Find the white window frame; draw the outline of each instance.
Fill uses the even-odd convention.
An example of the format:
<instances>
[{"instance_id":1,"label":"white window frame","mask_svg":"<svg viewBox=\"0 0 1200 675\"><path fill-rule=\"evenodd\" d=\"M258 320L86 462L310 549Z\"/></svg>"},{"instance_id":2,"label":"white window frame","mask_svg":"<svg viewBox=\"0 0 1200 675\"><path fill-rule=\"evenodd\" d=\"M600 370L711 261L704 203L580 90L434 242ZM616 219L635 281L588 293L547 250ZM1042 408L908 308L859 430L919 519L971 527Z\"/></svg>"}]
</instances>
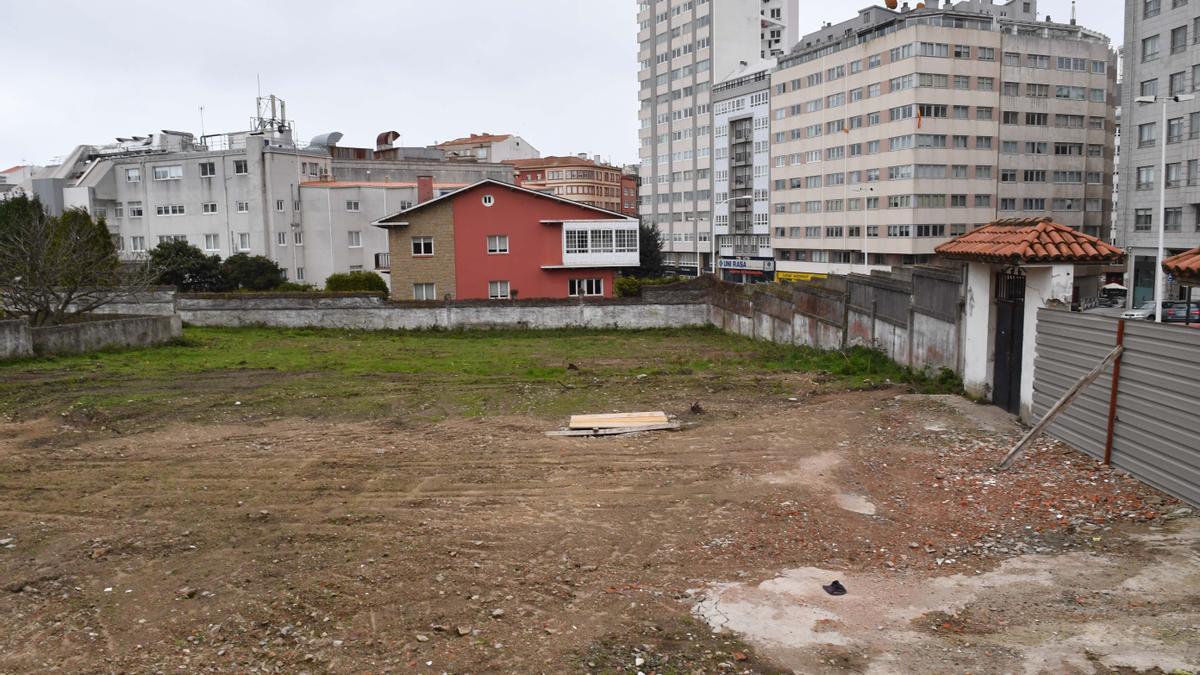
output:
<instances>
[{"instance_id":1,"label":"white window frame","mask_svg":"<svg viewBox=\"0 0 1200 675\"><path fill-rule=\"evenodd\" d=\"M145 237L141 235L135 235L130 237L130 251L136 253L142 253L146 251L145 242Z\"/></svg>"},{"instance_id":2,"label":"white window frame","mask_svg":"<svg viewBox=\"0 0 1200 675\"><path fill-rule=\"evenodd\" d=\"M183 177L183 165L163 165L153 167L152 171L153 181L181 180ZM160 178L160 169L163 173Z\"/></svg>"},{"instance_id":3,"label":"white window frame","mask_svg":"<svg viewBox=\"0 0 1200 675\"><path fill-rule=\"evenodd\" d=\"M428 301L437 300L436 283L430 282L413 283L413 299L420 301Z\"/></svg>"},{"instance_id":4,"label":"white window frame","mask_svg":"<svg viewBox=\"0 0 1200 675\"><path fill-rule=\"evenodd\" d=\"M489 255L507 255L510 251L508 235L487 235L487 251Z\"/></svg>"},{"instance_id":5,"label":"white window frame","mask_svg":"<svg viewBox=\"0 0 1200 675\"><path fill-rule=\"evenodd\" d=\"M277 245L282 246L287 246L288 242L287 231L278 231L276 239L277 241Z\"/></svg>"},{"instance_id":6,"label":"white window frame","mask_svg":"<svg viewBox=\"0 0 1200 675\"><path fill-rule=\"evenodd\" d=\"M345 200L345 208L346 212L360 212L360 202L357 200Z\"/></svg>"},{"instance_id":7,"label":"white window frame","mask_svg":"<svg viewBox=\"0 0 1200 675\"><path fill-rule=\"evenodd\" d=\"M303 232L298 230L293 232L293 241L294 245L299 246L304 245Z\"/></svg>"},{"instance_id":8,"label":"white window frame","mask_svg":"<svg viewBox=\"0 0 1200 675\"><path fill-rule=\"evenodd\" d=\"M604 289L603 278L573 278L568 280L568 297L598 297L604 295Z\"/></svg>"},{"instance_id":9,"label":"white window frame","mask_svg":"<svg viewBox=\"0 0 1200 675\"><path fill-rule=\"evenodd\" d=\"M249 201L236 201L236 207L237 213L249 213Z\"/></svg>"},{"instance_id":10,"label":"white window frame","mask_svg":"<svg viewBox=\"0 0 1200 675\"><path fill-rule=\"evenodd\" d=\"M240 232L238 235L238 251L242 252L251 251L251 246L250 233Z\"/></svg>"},{"instance_id":11,"label":"white window frame","mask_svg":"<svg viewBox=\"0 0 1200 675\"><path fill-rule=\"evenodd\" d=\"M430 236L413 236L410 241L410 249L413 257L433 257L435 254L434 237ZM422 252L417 252L417 244L421 244ZM424 244L428 243L428 252L424 251Z\"/></svg>"},{"instance_id":12,"label":"white window frame","mask_svg":"<svg viewBox=\"0 0 1200 675\"><path fill-rule=\"evenodd\" d=\"M206 202L202 204L202 215L216 215L218 211L218 206L216 202Z\"/></svg>"},{"instance_id":13,"label":"white window frame","mask_svg":"<svg viewBox=\"0 0 1200 675\"><path fill-rule=\"evenodd\" d=\"M285 212L285 200L276 200L275 209L277 213L281 213Z\"/></svg>"},{"instance_id":14,"label":"white window frame","mask_svg":"<svg viewBox=\"0 0 1200 675\"><path fill-rule=\"evenodd\" d=\"M496 300L511 299L511 289L509 281L506 280L488 281L488 287L489 299Z\"/></svg>"},{"instance_id":15,"label":"white window frame","mask_svg":"<svg viewBox=\"0 0 1200 675\"><path fill-rule=\"evenodd\" d=\"M126 176L126 183L140 183L142 180L140 167L125 168Z\"/></svg>"},{"instance_id":16,"label":"white window frame","mask_svg":"<svg viewBox=\"0 0 1200 675\"><path fill-rule=\"evenodd\" d=\"M234 175L248 175L248 160L234 160Z\"/></svg>"},{"instance_id":17,"label":"white window frame","mask_svg":"<svg viewBox=\"0 0 1200 675\"><path fill-rule=\"evenodd\" d=\"M351 230L347 232L348 238L348 246L351 248L362 248L362 239L360 230Z\"/></svg>"},{"instance_id":18,"label":"white window frame","mask_svg":"<svg viewBox=\"0 0 1200 675\"><path fill-rule=\"evenodd\" d=\"M204 234L204 251L220 251L219 240L219 234Z\"/></svg>"}]
</instances>

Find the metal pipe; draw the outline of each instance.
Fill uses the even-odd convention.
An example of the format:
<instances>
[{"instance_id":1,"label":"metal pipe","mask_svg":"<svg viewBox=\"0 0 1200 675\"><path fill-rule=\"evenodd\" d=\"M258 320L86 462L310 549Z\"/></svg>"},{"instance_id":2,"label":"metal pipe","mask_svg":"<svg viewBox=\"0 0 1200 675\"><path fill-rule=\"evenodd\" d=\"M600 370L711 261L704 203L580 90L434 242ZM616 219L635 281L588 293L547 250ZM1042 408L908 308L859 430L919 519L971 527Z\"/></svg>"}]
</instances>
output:
<instances>
[{"instance_id":1,"label":"metal pipe","mask_svg":"<svg viewBox=\"0 0 1200 675\"><path fill-rule=\"evenodd\" d=\"M1158 323L1162 323L1162 306L1166 291L1163 287L1164 278L1162 266L1164 255L1166 192L1166 152L1167 100L1163 99L1161 103L1162 113L1162 124L1158 131L1159 136L1158 141L1161 145L1160 162L1158 179L1160 184L1159 193L1159 207L1156 220L1158 220L1158 235L1154 282L1155 284L1153 297L1155 305L1154 320Z\"/></svg>"},{"instance_id":2,"label":"metal pipe","mask_svg":"<svg viewBox=\"0 0 1200 675\"><path fill-rule=\"evenodd\" d=\"M1116 359L1113 366L1113 373L1110 388L1110 397L1107 424L1106 441L1104 459L1104 465L1111 465L1111 461L1114 438L1117 405L1120 375L1123 352ZM1116 346L1123 347L1126 324L1125 320L1120 320L1118 324Z\"/></svg>"}]
</instances>

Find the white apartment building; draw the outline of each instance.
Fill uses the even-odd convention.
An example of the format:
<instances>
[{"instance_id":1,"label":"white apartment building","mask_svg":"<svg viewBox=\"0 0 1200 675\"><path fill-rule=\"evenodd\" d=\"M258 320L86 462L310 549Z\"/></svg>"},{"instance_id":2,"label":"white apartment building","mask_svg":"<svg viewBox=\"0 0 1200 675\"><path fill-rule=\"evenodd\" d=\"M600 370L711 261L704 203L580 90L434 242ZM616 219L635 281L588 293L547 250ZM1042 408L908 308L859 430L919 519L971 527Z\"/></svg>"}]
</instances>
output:
<instances>
[{"instance_id":1,"label":"white apartment building","mask_svg":"<svg viewBox=\"0 0 1200 675\"><path fill-rule=\"evenodd\" d=\"M697 274L712 270L712 124L710 91L714 82L724 80L738 70L778 49L789 49L787 29L794 21L798 0L640 0L638 14L641 167L640 214L644 222L657 226L663 241L665 266L685 274Z\"/></svg>"},{"instance_id":2,"label":"white apartment building","mask_svg":"<svg viewBox=\"0 0 1200 675\"><path fill-rule=\"evenodd\" d=\"M856 18L807 35L772 75L772 239L778 275L863 272L931 260L936 245L999 217L1046 216L1095 236L1110 236L1115 98L1115 56L1106 37L1072 24L1037 21L1035 0L1012 0L1001 4L972 0L936 9L863 8Z\"/></svg>"},{"instance_id":3,"label":"white apartment building","mask_svg":"<svg viewBox=\"0 0 1200 675\"><path fill-rule=\"evenodd\" d=\"M713 131L713 207L713 233L716 246L716 272L723 280L751 283L773 281L775 263L770 238L770 73L776 61L772 58L759 61L735 72L733 77L714 86L712 91Z\"/></svg>"}]
</instances>

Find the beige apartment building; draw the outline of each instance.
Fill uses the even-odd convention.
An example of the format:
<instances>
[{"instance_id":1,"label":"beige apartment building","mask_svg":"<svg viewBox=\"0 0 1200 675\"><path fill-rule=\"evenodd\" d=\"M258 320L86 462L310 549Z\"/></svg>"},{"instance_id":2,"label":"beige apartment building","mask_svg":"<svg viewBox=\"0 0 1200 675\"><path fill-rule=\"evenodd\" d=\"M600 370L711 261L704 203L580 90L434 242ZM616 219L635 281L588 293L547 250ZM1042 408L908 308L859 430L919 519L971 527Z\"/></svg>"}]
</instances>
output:
<instances>
[{"instance_id":1,"label":"beige apartment building","mask_svg":"<svg viewBox=\"0 0 1200 675\"><path fill-rule=\"evenodd\" d=\"M937 245L999 217L1044 216L1105 239L1111 227L1116 58L1107 37L1073 24L1038 20L1035 0L1013 0L1002 4L973 0L931 8L890 10L879 6L861 10L856 18L803 37L793 52L782 59L771 80L771 239L779 275L860 272L929 261Z\"/></svg>"}]
</instances>

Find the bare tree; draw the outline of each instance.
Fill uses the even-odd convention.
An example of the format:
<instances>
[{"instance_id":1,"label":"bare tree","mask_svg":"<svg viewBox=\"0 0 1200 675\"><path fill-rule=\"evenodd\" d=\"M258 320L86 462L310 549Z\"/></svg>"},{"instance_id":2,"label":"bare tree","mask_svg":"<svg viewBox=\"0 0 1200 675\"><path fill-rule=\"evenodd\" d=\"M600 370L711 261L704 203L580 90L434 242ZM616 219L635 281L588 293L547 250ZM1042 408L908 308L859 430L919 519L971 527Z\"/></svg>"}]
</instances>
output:
<instances>
[{"instance_id":1,"label":"bare tree","mask_svg":"<svg viewBox=\"0 0 1200 675\"><path fill-rule=\"evenodd\" d=\"M104 305L124 300L147 288L153 281L154 275L146 262L122 264L114 242L103 220L96 221L83 209L72 209L57 217L48 216L38 200L19 197L0 204L0 305L8 314L27 317L34 326L61 324L72 315L91 312Z\"/></svg>"}]
</instances>

